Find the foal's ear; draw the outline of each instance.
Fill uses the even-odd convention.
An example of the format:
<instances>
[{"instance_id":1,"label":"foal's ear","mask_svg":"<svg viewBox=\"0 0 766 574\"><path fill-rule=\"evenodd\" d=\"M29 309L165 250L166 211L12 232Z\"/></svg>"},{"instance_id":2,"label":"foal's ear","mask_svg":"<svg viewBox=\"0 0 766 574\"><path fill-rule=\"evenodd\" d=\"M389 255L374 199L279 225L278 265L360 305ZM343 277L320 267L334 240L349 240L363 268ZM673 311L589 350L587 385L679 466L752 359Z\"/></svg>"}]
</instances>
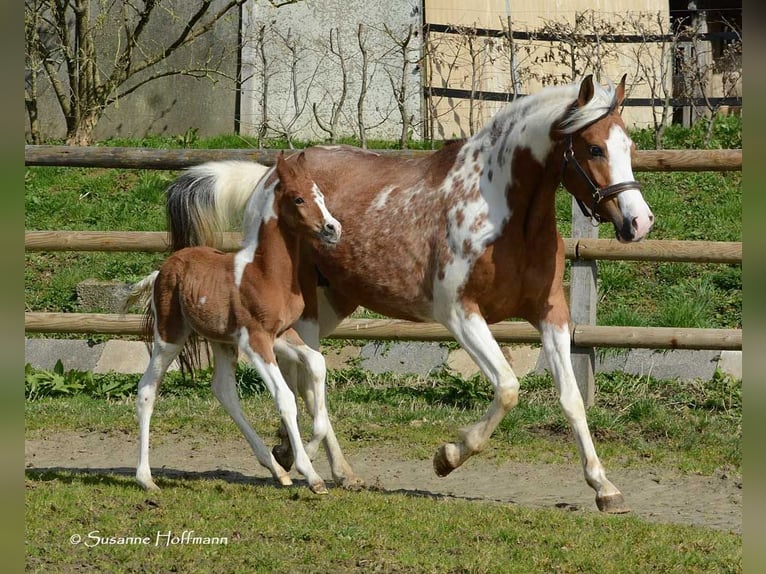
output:
<instances>
[{"instance_id":1,"label":"foal's ear","mask_svg":"<svg viewBox=\"0 0 766 574\"><path fill-rule=\"evenodd\" d=\"M624 74L621 79L616 89L617 105L619 107L625 99L625 87L627 74Z\"/></svg>"},{"instance_id":2,"label":"foal's ear","mask_svg":"<svg viewBox=\"0 0 766 574\"><path fill-rule=\"evenodd\" d=\"M284 155L284 151L281 151L277 158L276 167L276 172L279 178L283 183L287 180L295 179L295 171L292 166L289 165L285 159Z\"/></svg>"},{"instance_id":3,"label":"foal's ear","mask_svg":"<svg viewBox=\"0 0 766 574\"><path fill-rule=\"evenodd\" d=\"M594 94L593 76L594 75L590 74L584 78L581 83L579 92L577 102L578 107L582 107L590 101Z\"/></svg>"}]
</instances>

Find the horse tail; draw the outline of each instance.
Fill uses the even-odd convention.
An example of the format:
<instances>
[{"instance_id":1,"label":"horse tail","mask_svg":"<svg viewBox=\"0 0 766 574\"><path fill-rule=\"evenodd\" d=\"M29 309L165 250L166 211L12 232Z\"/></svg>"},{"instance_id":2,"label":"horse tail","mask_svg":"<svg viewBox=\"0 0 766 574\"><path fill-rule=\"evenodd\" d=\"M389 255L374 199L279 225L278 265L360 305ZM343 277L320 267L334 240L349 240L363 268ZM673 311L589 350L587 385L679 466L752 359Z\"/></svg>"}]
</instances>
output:
<instances>
[{"instance_id":1,"label":"horse tail","mask_svg":"<svg viewBox=\"0 0 766 574\"><path fill-rule=\"evenodd\" d=\"M270 168L255 162L232 160L205 163L189 168L173 181L166 191L166 210L171 247L174 251L188 246L201 245L221 247L220 233L241 225L243 214L248 200L259 182Z\"/></svg>"},{"instance_id":2,"label":"horse tail","mask_svg":"<svg viewBox=\"0 0 766 574\"><path fill-rule=\"evenodd\" d=\"M154 316L154 312L152 303L154 282L159 274L159 270L155 270L147 276L129 287L121 302L120 308L122 313L127 313L130 308L137 305L143 308L143 317L141 331L144 339L147 343L153 338Z\"/></svg>"},{"instance_id":3,"label":"horse tail","mask_svg":"<svg viewBox=\"0 0 766 574\"><path fill-rule=\"evenodd\" d=\"M156 320L155 308L153 304L153 290L155 282L159 274L158 269L129 287L121 302L121 313L127 313L129 309L135 305L143 307L143 314L141 326L141 337L148 347L151 355L151 345L154 338L154 327ZM206 364L210 364L211 353L204 339L192 332L187 338L178 357L178 362L182 375L194 379L196 371L200 369ZM203 360L203 350L205 354L205 360Z\"/></svg>"}]
</instances>

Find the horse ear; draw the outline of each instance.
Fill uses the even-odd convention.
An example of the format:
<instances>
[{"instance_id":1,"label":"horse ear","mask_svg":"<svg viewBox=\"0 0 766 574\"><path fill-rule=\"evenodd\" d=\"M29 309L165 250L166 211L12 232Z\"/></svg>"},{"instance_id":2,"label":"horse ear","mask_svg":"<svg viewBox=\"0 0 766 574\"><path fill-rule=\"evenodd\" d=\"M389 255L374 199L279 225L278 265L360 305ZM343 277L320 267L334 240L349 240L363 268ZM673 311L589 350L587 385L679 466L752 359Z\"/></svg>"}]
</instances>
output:
<instances>
[{"instance_id":1,"label":"horse ear","mask_svg":"<svg viewBox=\"0 0 766 574\"><path fill-rule=\"evenodd\" d=\"M617 105L620 106L625 98L625 87L627 74L624 74L621 79L616 89Z\"/></svg>"},{"instance_id":2,"label":"horse ear","mask_svg":"<svg viewBox=\"0 0 766 574\"><path fill-rule=\"evenodd\" d=\"M584 78L581 83L577 101L578 106L581 107L588 103L594 95L593 74L590 74Z\"/></svg>"},{"instance_id":3,"label":"horse ear","mask_svg":"<svg viewBox=\"0 0 766 574\"><path fill-rule=\"evenodd\" d=\"M305 169L305 165L306 161L305 152L301 151L299 155L298 154L297 162L298 166L302 169Z\"/></svg>"},{"instance_id":4,"label":"horse ear","mask_svg":"<svg viewBox=\"0 0 766 574\"><path fill-rule=\"evenodd\" d=\"M276 167L276 172L279 178L283 183L287 180L291 180L295 178L295 171L292 166L289 165L285 159L284 155L284 151L281 151L277 158Z\"/></svg>"}]
</instances>

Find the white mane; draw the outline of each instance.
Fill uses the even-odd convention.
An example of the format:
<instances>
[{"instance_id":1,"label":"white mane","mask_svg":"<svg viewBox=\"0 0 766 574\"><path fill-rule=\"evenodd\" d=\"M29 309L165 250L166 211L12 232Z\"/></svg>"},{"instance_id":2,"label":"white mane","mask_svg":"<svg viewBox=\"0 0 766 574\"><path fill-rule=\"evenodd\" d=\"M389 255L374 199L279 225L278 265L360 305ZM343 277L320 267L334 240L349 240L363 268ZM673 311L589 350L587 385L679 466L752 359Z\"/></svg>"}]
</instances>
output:
<instances>
[{"instance_id":1,"label":"white mane","mask_svg":"<svg viewBox=\"0 0 766 574\"><path fill-rule=\"evenodd\" d=\"M586 105L576 109L565 118L567 111L577 98L580 87L579 83L547 87L532 95L521 98L510 103L495 115L474 137L478 139L490 136L491 133L503 133L520 121L536 124L536 131L543 129L547 132L556 121L562 120L561 127L566 134L571 134L589 125L613 110L617 104L616 88L611 82L605 87L594 82L594 95Z\"/></svg>"},{"instance_id":2,"label":"white mane","mask_svg":"<svg viewBox=\"0 0 766 574\"><path fill-rule=\"evenodd\" d=\"M274 210L275 187L279 181L276 178L270 186L266 187L265 182L270 178L276 167L272 167L269 171L267 171L259 181L251 195L246 205L242 228L244 232L243 242L243 246L257 245L260 227L265 222L277 216Z\"/></svg>"}]
</instances>

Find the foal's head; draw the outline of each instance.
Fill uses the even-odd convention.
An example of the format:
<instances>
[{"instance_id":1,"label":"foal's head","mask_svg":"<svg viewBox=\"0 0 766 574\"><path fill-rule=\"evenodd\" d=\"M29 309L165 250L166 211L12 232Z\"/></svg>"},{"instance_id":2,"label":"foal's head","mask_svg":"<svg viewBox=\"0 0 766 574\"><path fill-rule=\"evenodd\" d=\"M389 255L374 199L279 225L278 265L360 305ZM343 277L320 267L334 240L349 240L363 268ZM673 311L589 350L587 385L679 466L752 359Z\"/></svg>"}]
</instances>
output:
<instances>
[{"instance_id":1,"label":"foal's head","mask_svg":"<svg viewBox=\"0 0 766 574\"><path fill-rule=\"evenodd\" d=\"M275 197L279 218L284 220L293 231L303 236L316 237L323 243L333 245L339 241L341 236L341 224L331 215L326 206L323 195L311 177L306 167L305 156L302 151L297 157L285 159L283 152L278 156L276 167L276 173L279 179L275 189Z\"/></svg>"},{"instance_id":2,"label":"foal's head","mask_svg":"<svg viewBox=\"0 0 766 574\"><path fill-rule=\"evenodd\" d=\"M614 226L617 239L622 242L637 241L644 237L652 227L654 218L640 191L640 187L633 177L631 157L635 147L627 132L620 114L620 107L625 97L625 75L616 88L606 89L594 84L592 76L587 76L581 83L577 100L562 122L559 137L563 137L564 167L562 177L565 187L579 202L584 211L588 211L597 222L610 221Z\"/></svg>"}]
</instances>

